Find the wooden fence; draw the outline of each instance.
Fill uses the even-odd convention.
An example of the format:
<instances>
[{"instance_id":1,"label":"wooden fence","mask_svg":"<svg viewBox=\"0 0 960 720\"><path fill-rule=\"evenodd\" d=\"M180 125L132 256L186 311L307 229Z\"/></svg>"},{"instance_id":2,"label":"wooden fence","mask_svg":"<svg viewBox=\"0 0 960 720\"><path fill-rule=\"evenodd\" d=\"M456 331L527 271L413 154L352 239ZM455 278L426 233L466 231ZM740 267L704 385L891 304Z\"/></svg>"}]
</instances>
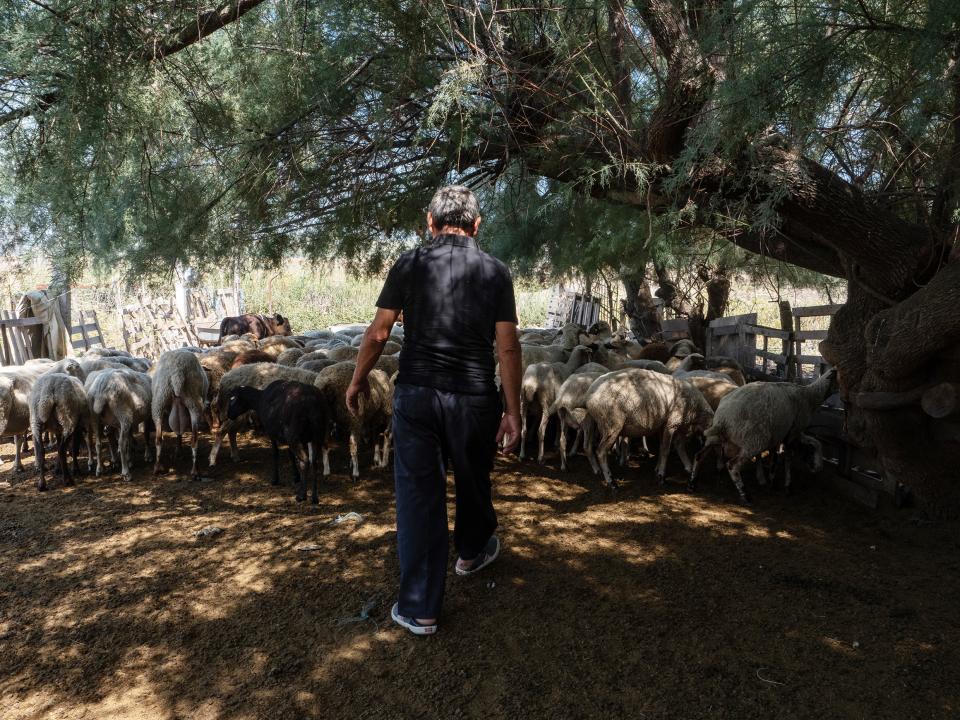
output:
<instances>
[{"instance_id":1,"label":"wooden fence","mask_svg":"<svg viewBox=\"0 0 960 720\"><path fill-rule=\"evenodd\" d=\"M26 361L34 358L32 339L27 328L42 326L43 322L38 318L15 318L9 310L0 310L0 352L0 363L5 366L22 364Z\"/></svg>"},{"instance_id":2,"label":"wooden fence","mask_svg":"<svg viewBox=\"0 0 960 720\"><path fill-rule=\"evenodd\" d=\"M712 321L707 330L705 350L708 356L723 355L733 357L742 365L746 374L755 380L813 382L830 367L814 344L826 338L827 330L822 319L831 318L841 306L837 305L797 307L792 310L792 329L788 330L758 325L756 314L732 316ZM816 411L806 432L820 441L823 448L828 481L838 492L873 509L886 502L897 506L901 500L900 489L896 482L886 475L869 449L860 446L846 434L844 409L838 395L834 395Z\"/></svg>"},{"instance_id":3,"label":"wooden fence","mask_svg":"<svg viewBox=\"0 0 960 720\"><path fill-rule=\"evenodd\" d=\"M824 305L817 306L793 308L792 313L794 326L792 336L793 346L792 355L794 366L795 377L800 378L810 377L815 379L825 371L828 365L818 351L812 352L804 347L808 343L823 341L827 335L827 329L804 329L803 324L817 318L831 318L843 305ZM804 372L804 366L810 366L810 372Z\"/></svg>"}]
</instances>

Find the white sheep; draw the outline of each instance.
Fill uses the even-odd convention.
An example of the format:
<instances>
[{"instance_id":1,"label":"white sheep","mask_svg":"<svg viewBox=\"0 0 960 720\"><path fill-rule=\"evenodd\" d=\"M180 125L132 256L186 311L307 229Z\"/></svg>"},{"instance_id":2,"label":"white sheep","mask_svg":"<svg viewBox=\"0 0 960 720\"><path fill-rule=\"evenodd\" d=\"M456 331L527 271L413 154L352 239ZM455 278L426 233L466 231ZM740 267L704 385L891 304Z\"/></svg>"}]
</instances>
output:
<instances>
[{"instance_id":1,"label":"white sheep","mask_svg":"<svg viewBox=\"0 0 960 720\"><path fill-rule=\"evenodd\" d=\"M100 475L102 471L101 448L101 425L118 429L118 448L121 464L121 478L127 481L132 480L130 455L132 444L132 433L140 424L144 424L145 461L149 461L150 429L152 406L152 381L149 375L128 369L116 370L107 369L89 376L85 386L91 412L91 428L95 441L96 463L96 475Z\"/></svg>"},{"instance_id":2,"label":"white sheep","mask_svg":"<svg viewBox=\"0 0 960 720\"><path fill-rule=\"evenodd\" d=\"M199 437L199 424L203 415L208 389L208 378L196 354L183 350L173 350L162 353L153 370L151 413L155 431L155 453L154 474L159 473L162 447L163 421L165 416L172 431L176 434L178 448L187 429L191 429L191 452L192 456L191 479L198 480L197 460Z\"/></svg>"},{"instance_id":3,"label":"white sheep","mask_svg":"<svg viewBox=\"0 0 960 720\"><path fill-rule=\"evenodd\" d=\"M785 487L789 488L791 480L789 450L796 441L805 441L818 446L815 440L802 437L802 433L816 410L834 390L835 372L831 370L809 385L803 386L792 383L758 382L745 385L731 392L720 402L712 423L705 433L706 441L704 447L697 455L696 462L690 476L690 486L694 483L699 466L709 452L719 450L741 499L748 502L741 474L743 465L766 450L775 452L781 444L785 446ZM758 474L763 472L758 462Z\"/></svg>"},{"instance_id":4,"label":"white sheep","mask_svg":"<svg viewBox=\"0 0 960 720\"><path fill-rule=\"evenodd\" d=\"M611 369L641 369L648 370L664 374L671 374L671 372L663 362L657 360L645 359L638 359L634 360L626 360L621 362Z\"/></svg>"},{"instance_id":5,"label":"white sheep","mask_svg":"<svg viewBox=\"0 0 960 720\"><path fill-rule=\"evenodd\" d=\"M350 415L345 402L346 390L353 376L356 364L350 361L344 361L321 370L316 377L314 384L322 391L328 403L332 417L340 430L349 430L349 448L351 459L351 474L355 481L359 476L358 450L360 441L371 437L374 442L374 463L379 467L385 467L389 459L390 443L390 428L392 416L393 386L387 374L374 368L368 376L370 391L369 396L361 396L359 412L356 416ZM383 440L382 449L378 443L382 436Z\"/></svg>"},{"instance_id":6,"label":"white sheep","mask_svg":"<svg viewBox=\"0 0 960 720\"><path fill-rule=\"evenodd\" d=\"M587 393L593 382L602 375L606 374L607 370L584 370L583 368L596 363L587 363L569 376L563 383L558 391L556 399L550 409L550 415L556 414L560 422L559 433L561 470L566 470L567 450L566 428L574 429L576 433L573 447L569 455L576 454L576 449L582 435L581 426L586 415L586 409L585 405Z\"/></svg>"},{"instance_id":7,"label":"white sheep","mask_svg":"<svg viewBox=\"0 0 960 720\"><path fill-rule=\"evenodd\" d=\"M541 414L538 430L538 462L543 462L545 436L551 408L564 381L580 366L589 361L592 352L590 348L581 345L575 347L566 362L538 363L529 366L524 373L521 384L520 410L521 422L520 459L525 458L525 445L528 423L527 415L531 404L538 405Z\"/></svg>"},{"instance_id":8,"label":"white sheep","mask_svg":"<svg viewBox=\"0 0 960 720\"><path fill-rule=\"evenodd\" d=\"M44 373L60 373L69 375L83 381L87 375L77 360L72 358L65 358L52 363L43 363L36 365L42 368Z\"/></svg>"},{"instance_id":9,"label":"white sheep","mask_svg":"<svg viewBox=\"0 0 960 720\"><path fill-rule=\"evenodd\" d=\"M244 365L230 370L220 378L219 390L211 405L212 414L219 420L219 426L213 437L213 444L209 457L209 464L212 469L215 465L224 437L229 435L232 460L237 461L239 457L236 440L237 430L241 427L246 415L233 419L226 418L229 399L236 389L242 386L254 387L261 390L275 380L287 380L313 384L317 377L316 373L298 368L264 362Z\"/></svg>"},{"instance_id":10,"label":"white sheep","mask_svg":"<svg viewBox=\"0 0 960 720\"><path fill-rule=\"evenodd\" d=\"M276 361L277 364L287 366L295 366L297 362L302 356L306 354L304 349L300 348L287 348L277 356Z\"/></svg>"},{"instance_id":11,"label":"white sheep","mask_svg":"<svg viewBox=\"0 0 960 720\"><path fill-rule=\"evenodd\" d=\"M298 366L302 363L313 361L313 360L330 359L325 349L314 349L299 356L294 363L294 366Z\"/></svg>"},{"instance_id":12,"label":"white sheep","mask_svg":"<svg viewBox=\"0 0 960 720\"><path fill-rule=\"evenodd\" d=\"M338 346L327 351L327 357L338 362L348 361L352 361L356 359L359 353L359 348L354 346Z\"/></svg>"},{"instance_id":13,"label":"white sheep","mask_svg":"<svg viewBox=\"0 0 960 720\"><path fill-rule=\"evenodd\" d=\"M45 373L35 380L30 395L30 411L32 435L38 477L37 488L41 492L47 489L44 452L42 434L45 430L53 433L57 443L59 469L66 485L73 485L73 476L79 473L77 458L77 448L82 432L86 435L89 464L90 447L89 426L89 409L86 396L80 380L73 376L62 373ZM72 440L73 472L72 476L66 460L67 444Z\"/></svg>"},{"instance_id":14,"label":"white sheep","mask_svg":"<svg viewBox=\"0 0 960 720\"><path fill-rule=\"evenodd\" d=\"M580 339L584 332L584 327L576 323L567 323L549 345L526 345L521 343L521 366L524 373L530 365L542 362L552 363L557 362L565 362L574 348L580 343Z\"/></svg>"},{"instance_id":15,"label":"white sheep","mask_svg":"<svg viewBox=\"0 0 960 720\"><path fill-rule=\"evenodd\" d=\"M726 374L702 370L683 372L674 372L673 377L690 382L702 393L714 412L723 398L738 388L737 384Z\"/></svg>"},{"instance_id":16,"label":"white sheep","mask_svg":"<svg viewBox=\"0 0 960 720\"><path fill-rule=\"evenodd\" d=\"M615 487L607 462L607 453L620 436L633 437L660 436L660 447L656 473L659 483L664 482L667 461L671 445L675 445L677 452L687 471L691 471L691 463L686 451L686 443L689 438L705 430L713 419L713 411L701 393L689 383L658 372L640 369L626 369L612 372L597 378L588 391L585 405L588 412L582 424L585 448L595 474L601 469L608 486ZM595 449L592 442L595 433L598 438Z\"/></svg>"},{"instance_id":17,"label":"white sheep","mask_svg":"<svg viewBox=\"0 0 960 720\"><path fill-rule=\"evenodd\" d=\"M14 444L14 471L20 473L23 469L21 455L26 436L30 429L30 407L29 400L30 392L37 378L45 372L46 367L53 363L29 363L22 366L9 366L0 368L0 437L13 436Z\"/></svg>"}]
</instances>

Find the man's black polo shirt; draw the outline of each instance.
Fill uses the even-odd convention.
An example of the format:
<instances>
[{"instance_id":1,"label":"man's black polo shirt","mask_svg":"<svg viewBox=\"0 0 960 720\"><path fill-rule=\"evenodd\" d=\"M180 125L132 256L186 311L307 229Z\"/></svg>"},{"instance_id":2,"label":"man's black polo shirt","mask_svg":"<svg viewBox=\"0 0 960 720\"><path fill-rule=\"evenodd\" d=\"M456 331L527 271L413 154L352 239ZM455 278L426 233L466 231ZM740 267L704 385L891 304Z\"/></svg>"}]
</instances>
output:
<instances>
[{"instance_id":1,"label":"man's black polo shirt","mask_svg":"<svg viewBox=\"0 0 960 720\"><path fill-rule=\"evenodd\" d=\"M415 249L402 254L390 271L376 304L381 308L402 310L404 318L404 344L400 356L398 384L426 386L446 391L470 394L489 394L495 392L493 346L496 322L517 322L513 285L509 271L503 263L479 249L474 239L465 236L450 234L438 236L430 246Z\"/></svg>"}]
</instances>

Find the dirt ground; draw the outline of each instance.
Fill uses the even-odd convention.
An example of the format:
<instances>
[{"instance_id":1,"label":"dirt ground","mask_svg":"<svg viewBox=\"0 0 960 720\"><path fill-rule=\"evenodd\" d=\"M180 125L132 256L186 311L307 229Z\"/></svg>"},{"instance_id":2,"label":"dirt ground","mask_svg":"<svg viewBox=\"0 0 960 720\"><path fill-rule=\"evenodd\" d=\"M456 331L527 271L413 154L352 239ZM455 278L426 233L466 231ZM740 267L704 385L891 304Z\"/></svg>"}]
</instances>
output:
<instances>
[{"instance_id":1,"label":"dirt ground","mask_svg":"<svg viewBox=\"0 0 960 720\"><path fill-rule=\"evenodd\" d=\"M6 720L33 718L227 718L731 718L960 718L959 538L957 525L920 522L907 511L892 517L854 506L821 488L808 486L792 497L761 487L749 509L733 503L733 489L710 482L692 496L680 484L656 487L649 461L633 462L616 497L604 490L580 457L569 474L508 458L498 461L494 486L505 551L498 562L476 578L449 576L441 630L432 638L415 638L388 621L397 577L391 474L366 469L358 485L349 480L341 457L317 507L294 502L289 486L269 486L269 450L255 438L244 437L239 465L224 461L210 482L194 483L172 472L153 480L140 460L132 485L110 475L37 494L31 474L0 474L0 715ZM363 522L329 523L349 510L362 514ZM224 529L216 536L195 536L206 525ZM9 469L10 444L0 448ZM369 620L358 616L372 603Z\"/></svg>"}]
</instances>

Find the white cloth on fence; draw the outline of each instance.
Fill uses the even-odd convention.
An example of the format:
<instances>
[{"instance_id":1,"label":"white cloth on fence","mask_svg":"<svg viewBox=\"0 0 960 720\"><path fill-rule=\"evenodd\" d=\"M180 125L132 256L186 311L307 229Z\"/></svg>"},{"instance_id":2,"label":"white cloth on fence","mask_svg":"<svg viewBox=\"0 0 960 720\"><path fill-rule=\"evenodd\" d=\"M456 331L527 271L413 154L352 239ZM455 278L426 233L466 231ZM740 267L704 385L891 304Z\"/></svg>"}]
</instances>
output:
<instances>
[{"instance_id":1,"label":"white cloth on fence","mask_svg":"<svg viewBox=\"0 0 960 720\"><path fill-rule=\"evenodd\" d=\"M69 340L69 329L63 319L57 296L51 297L47 291L36 290L25 293L19 302L17 308L18 317L36 317L42 321L42 339L39 357L47 357L53 360L58 360L74 354L72 346Z\"/></svg>"}]
</instances>

